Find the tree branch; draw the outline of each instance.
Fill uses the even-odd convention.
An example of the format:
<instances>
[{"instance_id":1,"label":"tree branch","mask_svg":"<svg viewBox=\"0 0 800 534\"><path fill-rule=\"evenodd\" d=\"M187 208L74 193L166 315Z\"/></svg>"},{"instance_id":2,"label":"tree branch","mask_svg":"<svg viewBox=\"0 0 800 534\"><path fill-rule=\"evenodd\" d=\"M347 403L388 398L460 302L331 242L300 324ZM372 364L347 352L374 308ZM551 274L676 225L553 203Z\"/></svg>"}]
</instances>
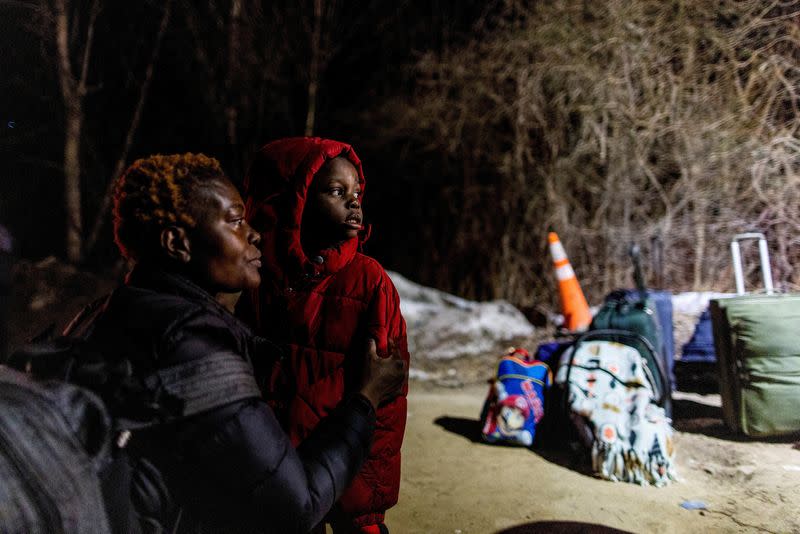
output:
<instances>
[{"instance_id":1,"label":"tree branch","mask_svg":"<svg viewBox=\"0 0 800 534\"><path fill-rule=\"evenodd\" d=\"M65 0L55 0L55 12L52 14L56 24L56 40L58 60L58 71L62 94L65 103L72 101L75 93L69 50L69 34L67 13Z\"/></svg>"},{"instance_id":2,"label":"tree branch","mask_svg":"<svg viewBox=\"0 0 800 534\"><path fill-rule=\"evenodd\" d=\"M79 97L82 97L86 95L87 89L88 67L90 62L94 33L95 22L99 12L99 5L97 0L94 0L92 4L87 30L87 37L86 44L84 48L83 60L81 68L81 74L77 89Z\"/></svg>"}]
</instances>

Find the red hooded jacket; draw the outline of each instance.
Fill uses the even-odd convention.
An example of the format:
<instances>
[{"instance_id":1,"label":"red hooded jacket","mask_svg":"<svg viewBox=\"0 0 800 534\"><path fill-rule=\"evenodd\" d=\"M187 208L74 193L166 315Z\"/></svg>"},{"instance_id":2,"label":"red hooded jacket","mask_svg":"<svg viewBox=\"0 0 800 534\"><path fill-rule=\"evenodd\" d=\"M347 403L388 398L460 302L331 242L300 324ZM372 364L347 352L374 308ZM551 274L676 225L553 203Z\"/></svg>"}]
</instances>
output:
<instances>
[{"instance_id":1,"label":"red hooded jacket","mask_svg":"<svg viewBox=\"0 0 800 534\"><path fill-rule=\"evenodd\" d=\"M339 156L347 158L357 169L363 197L364 178L360 160L348 144L318 138L290 138L269 143L259 151L245 181L244 190L251 225L262 233L263 275L261 288L242 298L240 314L259 334L289 347L289 353L275 365L266 363L262 370L264 391L296 446L314 429L320 419L332 411L346 393L357 389L367 337L376 339L379 354L386 354L388 340L393 339L403 358L408 361L406 325L400 311L398 293L380 263L358 252L367 236L366 232L312 258L307 257L301 245L301 223L307 193L314 177L326 161ZM381 523L386 510L397 502L400 478L400 451L406 423L406 385L402 396L378 409L376 431L371 451L362 469L338 503L334 526L343 522L345 530Z\"/></svg>"}]
</instances>

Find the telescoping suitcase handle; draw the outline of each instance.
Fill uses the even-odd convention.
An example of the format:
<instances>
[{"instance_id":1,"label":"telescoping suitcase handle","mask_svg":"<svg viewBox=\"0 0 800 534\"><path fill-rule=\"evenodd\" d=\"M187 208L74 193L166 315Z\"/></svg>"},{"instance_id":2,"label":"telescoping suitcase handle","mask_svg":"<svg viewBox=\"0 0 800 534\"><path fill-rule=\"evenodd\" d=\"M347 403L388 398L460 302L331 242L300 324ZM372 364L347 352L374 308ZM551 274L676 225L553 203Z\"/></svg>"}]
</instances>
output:
<instances>
[{"instance_id":1,"label":"telescoping suitcase handle","mask_svg":"<svg viewBox=\"0 0 800 534\"><path fill-rule=\"evenodd\" d=\"M762 274L765 289L767 295L772 295L774 291L767 245L765 237L762 233L742 233L734 236L731 242L731 249L734 271L737 293L739 295L745 295L744 279L739 241L757 239L758 243Z\"/></svg>"}]
</instances>

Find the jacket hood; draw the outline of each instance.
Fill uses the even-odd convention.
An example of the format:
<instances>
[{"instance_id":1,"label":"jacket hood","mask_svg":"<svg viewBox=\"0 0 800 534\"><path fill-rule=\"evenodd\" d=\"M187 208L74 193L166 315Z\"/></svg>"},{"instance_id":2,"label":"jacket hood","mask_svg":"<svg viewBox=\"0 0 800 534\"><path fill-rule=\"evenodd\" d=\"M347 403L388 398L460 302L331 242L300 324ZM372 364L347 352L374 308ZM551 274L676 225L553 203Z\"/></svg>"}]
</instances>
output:
<instances>
[{"instance_id":1,"label":"jacket hood","mask_svg":"<svg viewBox=\"0 0 800 534\"><path fill-rule=\"evenodd\" d=\"M357 170L363 198L365 183L361 162L352 147L345 143L321 138L297 137L277 140L267 144L258 151L245 178L243 186L249 222L258 231L262 233L262 257L264 269L274 283L284 287L300 277L318 277L338 270L346 264L369 235L368 226L357 237L343 243L337 248L324 251L320 255L308 259L301 245L301 224L308 191L315 175L327 161L340 156L348 159ZM271 282L265 279L262 283Z\"/></svg>"}]
</instances>

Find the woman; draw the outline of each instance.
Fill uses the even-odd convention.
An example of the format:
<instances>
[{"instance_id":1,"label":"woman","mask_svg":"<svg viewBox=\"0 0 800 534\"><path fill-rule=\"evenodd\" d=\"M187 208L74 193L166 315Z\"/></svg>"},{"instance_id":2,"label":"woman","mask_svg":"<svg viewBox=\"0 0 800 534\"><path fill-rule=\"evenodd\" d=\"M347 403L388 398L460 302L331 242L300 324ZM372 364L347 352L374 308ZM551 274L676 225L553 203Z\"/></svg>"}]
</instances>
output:
<instances>
[{"instance_id":1,"label":"woman","mask_svg":"<svg viewBox=\"0 0 800 534\"><path fill-rule=\"evenodd\" d=\"M260 282L259 235L247 224L242 199L214 159L201 155L154 156L135 162L118 181L115 197L115 239L123 255L136 263L125 284L112 295L93 327L88 344L105 357L105 378L88 385L101 394L114 417L128 424L126 428L147 427L120 437L133 465L133 503L143 531L188 531L201 524L225 530L254 529L270 532L308 532L323 518L363 463L372 438L377 406L400 393L408 366L398 358L377 358L374 342L368 344L359 392L349 397L295 450L261 397L249 362L252 355L278 357L276 347L255 336L219 302L223 295L257 287ZM110 513L112 523L125 529L126 515Z\"/></svg>"}]
</instances>

